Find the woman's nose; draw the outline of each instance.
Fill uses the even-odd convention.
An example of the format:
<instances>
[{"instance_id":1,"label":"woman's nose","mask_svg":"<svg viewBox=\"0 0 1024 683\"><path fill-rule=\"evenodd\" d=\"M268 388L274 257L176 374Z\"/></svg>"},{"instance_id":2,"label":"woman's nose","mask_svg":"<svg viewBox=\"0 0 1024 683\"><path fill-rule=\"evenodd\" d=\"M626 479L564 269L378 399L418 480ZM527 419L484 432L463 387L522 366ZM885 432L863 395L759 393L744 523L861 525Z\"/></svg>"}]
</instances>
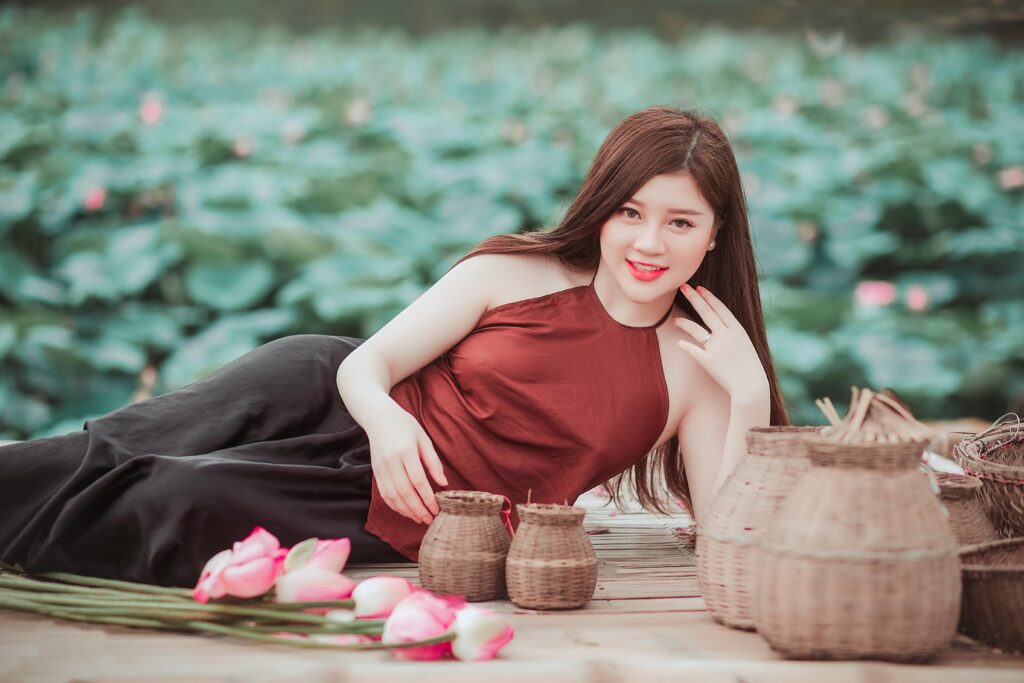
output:
<instances>
[{"instance_id":1,"label":"woman's nose","mask_svg":"<svg viewBox=\"0 0 1024 683\"><path fill-rule=\"evenodd\" d=\"M647 253L659 253L664 250L664 246L661 237L660 231L658 226L653 224L645 224L636 237L634 243L634 247L638 250Z\"/></svg>"}]
</instances>

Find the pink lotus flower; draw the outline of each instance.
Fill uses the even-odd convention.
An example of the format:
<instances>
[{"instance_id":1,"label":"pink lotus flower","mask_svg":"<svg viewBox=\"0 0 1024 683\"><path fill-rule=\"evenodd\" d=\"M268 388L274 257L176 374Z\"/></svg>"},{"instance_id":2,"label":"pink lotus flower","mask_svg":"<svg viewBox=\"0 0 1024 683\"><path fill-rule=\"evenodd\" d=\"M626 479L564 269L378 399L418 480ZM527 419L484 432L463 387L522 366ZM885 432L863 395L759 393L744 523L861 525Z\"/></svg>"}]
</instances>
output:
<instances>
[{"instance_id":1,"label":"pink lotus flower","mask_svg":"<svg viewBox=\"0 0 1024 683\"><path fill-rule=\"evenodd\" d=\"M454 621L457 610L466 604L462 598L451 596L439 596L427 591L415 591L397 604L385 623L383 631L383 642L393 644L412 642L433 638L445 634ZM444 642L433 645L395 649L395 654L398 658L417 660L427 660L440 659L451 653L451 642Z\"/></svg>"},{"instance_id":2,"label":"pink lotus flower","mask_svg":"<svg viewBox=\"0 0 1024 683\"><path fill-rule=\"evenodd\" d=\"M278 539L261 527L256 527L246 539L219 553L209 560L202 572L193 593L193 599L204 604L210 599L228 595L247 598L265 594L274 584L275 580L282 571L287 550L280 547Z\"/></svg>"},{"instance_id":3,"label":"pink lotus flower","mask_svg":"<svg viewBox=\"0 0 1024 683\"><path fill-rule=\"evenodd\" d=\"M905 294L905 299L907 308L913 311L922 311L928 308L929 298L927 291L921 285L911 285L907 290Z\"/></svg>"},{"instance_id":4,"label":"pink lotus flower","mask_svg":"<svg viewBox=\"0 0 1024 683\"><path fill-rule=\"evenodd\" d=\"M275 589L275 602L301 602L339 600L349 598L356 584L353 580L339 573L319 566L307 564L277 577Z\"/></svg>"},{"instance_id":5,"label":"pink lotus flower","mask_svg":"<svg viewBox=\"0 0 1024 683\"><path fill-rule=\"evenodd\" d=\"M489 609L473 606L468 606L459 610L456 614L452 627L456 635L455 640L451 643L453 656L464 661L476 661L492 659L513 637L514 633L513 629L502 616Z\"/></svg>"},{"instance_id":6,"label":"pink lotus flower","mask_svg":"<svg viewBox=\"0 0 1024 683\"><path fill-rule=\"evenodd\" d=\"M351 596L355 602L355 615L360 618L388 618L398 603L411 594L415 590L415 586L405 579L391 576L378 576L365 579L356 586Z\"/></svg>"},{"instance_id":7,"label":"pink lotus flower","mask_svg":"<svg viewBox=\"0 0 1024 683\"><path fill-rule=\"evenodd\" d=\"M896 289L893 284L885 281L873 281L867 280L859 282L855 291L855 298L857 302L863 306L886 306L891 304L895 301L896 295Z\"/></svg>"},{"instance_id":8,"label":"pink lotus flower","mask_svg":"<svg viewBox=\"0 0 1024 683\"><path fill-rule=\"evenodd\" d=\"M101 188L93 188L88 191L83 201L84 208L89 211L96 211L103 207L107 196L105 189L100 187Z\"/></svg>"},{"instance_id":9,"label":"pink lotus flower","mask_svg":"<svg viewBox=\"0 0 1024 683\"><path fill-rule=\"evenodd\" d=\"M351 541L347 538L324 540L312 538L295 545L289 552L285 561L285 571L290 572L304 566L316 566L329 571L340 573L347 562L351 551Z\"/></svg>"}]
</instances>

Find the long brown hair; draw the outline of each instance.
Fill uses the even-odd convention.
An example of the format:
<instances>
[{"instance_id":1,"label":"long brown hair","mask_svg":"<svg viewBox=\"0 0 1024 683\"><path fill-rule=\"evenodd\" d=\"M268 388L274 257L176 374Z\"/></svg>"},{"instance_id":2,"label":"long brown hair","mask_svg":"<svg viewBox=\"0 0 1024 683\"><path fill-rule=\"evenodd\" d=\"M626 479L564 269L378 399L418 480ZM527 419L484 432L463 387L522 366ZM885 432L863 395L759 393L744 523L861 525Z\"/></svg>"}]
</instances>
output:
<instances>
[{"instance_id":1,"label":"long brown hair","mask_svg":"<svg viewBox=\"0 0 1024 683\"><path fill-rule=\"evenodd\" d=\"M484 253L554 253L570 270L591 272L600 261L600 229L607 219L654 175L683 172L691 176L715 214L716 248L708 253L689 283L709 288L730 309L747 332L761 360L771 387L771 425L788 425L788 418L766 337L745 197L736 160L726 135L715 121L695 110L683 110L667 106L652 106L626 117L607 136L598 151L570 208L555 228L521 234L498 235L483 241L459 261ZM655 486L654 477L659 474L669 494L685 507L692 508L678 437L674 435L666 444L649 452L630 468L605 484L616 504L621 507L623 486L630 481L635 496L645 508L667 513L666 502ZM675 303L696 321L701 319L682 293L677 291Z\"/></svg>"}]
</instances>

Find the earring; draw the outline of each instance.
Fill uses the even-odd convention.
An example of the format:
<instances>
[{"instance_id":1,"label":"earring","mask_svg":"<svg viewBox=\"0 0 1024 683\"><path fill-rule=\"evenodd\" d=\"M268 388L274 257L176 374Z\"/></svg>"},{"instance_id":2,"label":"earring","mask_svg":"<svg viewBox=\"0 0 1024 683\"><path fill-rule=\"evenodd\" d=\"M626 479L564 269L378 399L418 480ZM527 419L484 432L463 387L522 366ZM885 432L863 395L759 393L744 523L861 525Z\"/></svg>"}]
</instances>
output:
<instances>
[{"instance_id":1,"label":"earring","mask_svg":"<svg viewBox=\"0 0 1024 683\"><path fill-rule=\"evenodd\" d=\"M716 242L715 241L711 241L708 249L709 251L714 249L716 244Z\"/></svg>"}]
</instances>

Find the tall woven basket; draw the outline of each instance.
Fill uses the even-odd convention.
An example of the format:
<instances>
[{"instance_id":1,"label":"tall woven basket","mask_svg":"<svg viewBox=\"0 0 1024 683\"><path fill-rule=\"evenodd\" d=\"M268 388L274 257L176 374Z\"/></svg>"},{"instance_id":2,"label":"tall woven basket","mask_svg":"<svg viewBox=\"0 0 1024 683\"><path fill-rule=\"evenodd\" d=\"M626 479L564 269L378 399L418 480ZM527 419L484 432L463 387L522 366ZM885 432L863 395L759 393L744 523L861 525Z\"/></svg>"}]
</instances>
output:
<instances>
[{"instance_id":1,"label":"tall woven basket","mask_svg":"<svg viewBox=\"0 0 1024 683\"><path fill-rule=\"evenodd\" d=\"M708 506L703 519L697 528L696 549L699 584L705 604L715 620L727 626L748 630L754 628L753 601L760 562L759 542L783 501L809 467L801 436L820 432L820 427L773 426L754 428L746 433L747 455L737 466Z\"/></svg>"},{"instance_id":2,"label":"tall woven basket","mask_svg":"<svg viewBox=\"0 0 1024 683\"><path fill-rule=\"evenodd\" d=\"M506 576L510 601L521 607L536 609L573 609L582 607L592 599L596 586L598 561L591 542L582 526L585 510L564 505L532 503L516 505L520 522L510 547L506 563Z\"/></svg>"},{"instance_id":3,"label":"tall woven basket","mask_svg":"<svg viewBox=\"0 0 1024 683\"><path fill-rule=\"evenodd\" d=\"M985 431L962 440L954 448L955 459L965 472L980 479L982 486L979 496L990 519L1001 536L1006 538L1024 536L1024 425L1009 423L995 426Z\"/></svg>"},{"instance_id":4,"label":"tall woven basket","mask_svg":"<svg viewBox=\"0 0 1024 683\"><path fill-rule=\"evenodd\" d=\"M469 601L481 601L504 598L506 594L505 562L510 544L508 532L501 519L501 510L505 499L499 495L476 491L440 491L436 497L440 509L424 536L419 553L419 578L422 586L435 592L462 595Z\"/></svg>"},{"instance_id":5,"label":"tall woven basket","mask_svg":"<svg viewBox=\"0 0 1024 683\"><path fill-rule=\"evenodd\" d=\"M975 477L941 472L934 475L940 490L940 498L949 513L949 519L958 543L962 546L978 544L998 539L999 535L986 513L978 495L982 487L981 481Z\"/></svg>"},{"instance_id":6,"label":"tall woven basket","mask_svg":"<svg viewBox=\"0 0 1024 683\"><path fill-rule=\"evenodd\" d=\"M1011 539L1003 539L965 548L960 552L963 569L963 605L960 630L972 638L1010 653L1024 653L1024 536Z\"/></svg>"},{"instance_id":7,"label":"tall woven basket","mask_svg":"<svg viewBox=\"0 0 1024 683\"><path fill-rule=\"evenodd\" d=\"M782 506L762 542L763 565L755 601L755 626L771 647L789 658L841 659L875 658L897 661L925 661L951 642L959 616L961 592L958 546L941 504L918 469L925 441L886 443L842 443L820 436L806 436L805 443L811 467Z\"/></svg>"}]
</instances>

